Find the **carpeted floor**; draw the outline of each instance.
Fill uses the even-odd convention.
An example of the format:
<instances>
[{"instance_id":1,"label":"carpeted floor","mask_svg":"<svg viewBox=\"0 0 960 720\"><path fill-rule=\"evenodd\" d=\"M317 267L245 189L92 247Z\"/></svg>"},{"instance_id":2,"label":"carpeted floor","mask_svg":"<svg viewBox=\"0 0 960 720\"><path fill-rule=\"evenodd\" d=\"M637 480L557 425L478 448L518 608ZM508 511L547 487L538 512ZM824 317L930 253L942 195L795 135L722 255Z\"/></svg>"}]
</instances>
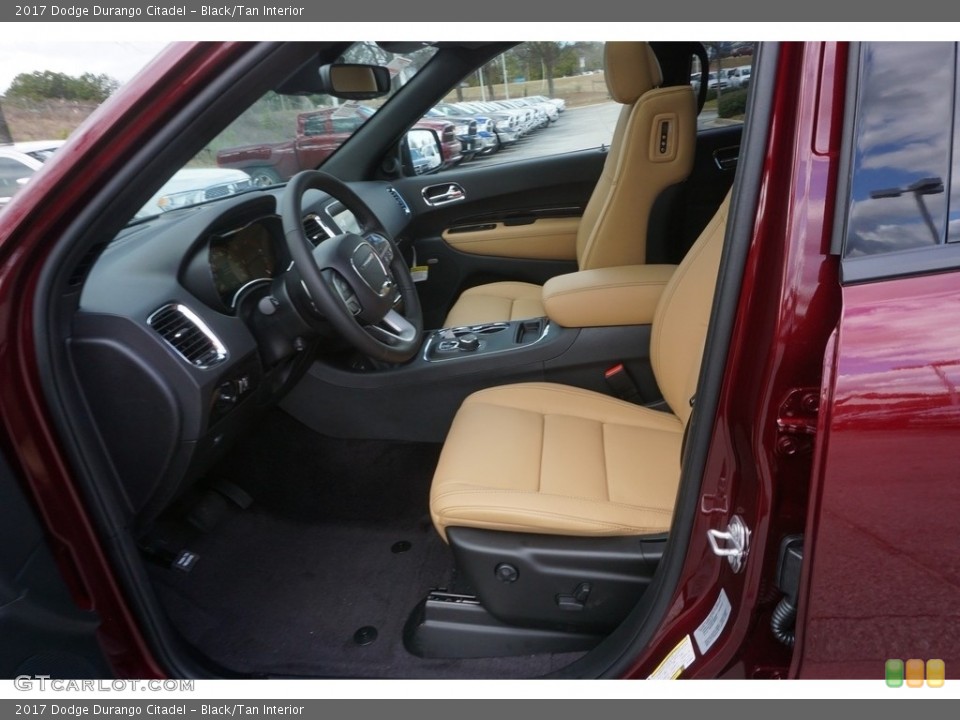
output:
<instances>
[{"instance_id":1,"label":"carpeted floor","mask_svg":"<svg viewBox=\"0 0 960 720\"><path fill-rule=\"evenodd\" d=\"M164 520L200 558L189 574L156 566L151 571L158 594L173 623L188 642L219 665L243 673L321 677L500 678L542 676L571 662L580 654L569 654L469 660L424 660L407 653L402 644L402 629L412 610L431 588L451 586L453 558L431 525L428 513L429 486L440 445L323 439L278 410L261 425L257 436L242 444L230 460L218 467L208 480L228 480L250 494L254 502L246 511L212 494L192 509L206 531L189 530L188 511ZM353 640L357 629L375 627L377 639L366 645Z\"/></svg>"}]
</instances>

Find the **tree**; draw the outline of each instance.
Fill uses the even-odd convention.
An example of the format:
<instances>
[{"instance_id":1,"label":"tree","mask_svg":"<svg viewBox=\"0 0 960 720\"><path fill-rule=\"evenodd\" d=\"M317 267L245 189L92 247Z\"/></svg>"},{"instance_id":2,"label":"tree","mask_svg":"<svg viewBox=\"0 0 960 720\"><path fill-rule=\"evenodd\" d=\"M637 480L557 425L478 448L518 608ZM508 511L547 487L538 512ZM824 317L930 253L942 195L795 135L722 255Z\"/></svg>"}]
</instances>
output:
<instances>
[{"instance_id":1,"label":"tree","mask_svg":"<svg viewBox=\"0 0 960 720\"><path fill-rule=\"evenodd\" d=\"M22 73L15 76L6 93L7 98L19 98L30 100L56 99L93 102L98 103L102 102L119 87L119 81L105 74L84 73L78 77L51 71L35 71L31 73Z\"/></svg>"},{"instance_id":2,"label":"tree","mask_svg":"<svg viewBox=\"0 0 960 720\"><path fill-rule=\"evenodd\" d=\"M532 67L540 66L543 78L547 79L548 89L548 96L552 97L555 95L553 82L556 75L558 61L566 54L573 53L572 48L569 44L554 42L526 42L518 49L518 53L525 57Z\"/></svg>"},{"instance_id":3,"label":"tree","mask_svg":"<svg viewBox=\"0 0 960 720\"><path fill-rule=\"evenodd\" d=\"M554 78L576 74L586 69L600 69L603 65L603 44L595 42L526 42L508 53L507 58L508 65L520 71L529 79L546 79L548 87L547 95L555 96Z\"/></svg>"},{"instance_id":4,"label":"tree","mask_svg":"<svg viewBox=\"0 0 960 720\"><path fill-rule=\"evenodd\" d=\"M722 93L721 81L723 70L722 60L724 52L724 43L718 42L710 42L704 44L708 49L711 56L716 58L717 65L716 76L716 95L718 102L718 106ZM709 79L709 71L707 77ZM708 66L707 70L710 71Z\"/></svg>"}]
</instances>

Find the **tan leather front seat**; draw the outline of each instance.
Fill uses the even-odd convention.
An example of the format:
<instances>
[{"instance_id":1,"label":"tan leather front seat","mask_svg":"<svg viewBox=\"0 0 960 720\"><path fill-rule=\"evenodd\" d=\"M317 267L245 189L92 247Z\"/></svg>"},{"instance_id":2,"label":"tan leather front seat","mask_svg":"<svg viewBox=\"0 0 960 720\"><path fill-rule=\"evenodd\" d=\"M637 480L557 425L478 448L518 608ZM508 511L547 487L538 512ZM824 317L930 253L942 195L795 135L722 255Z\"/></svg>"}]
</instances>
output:
<instances>
[{"instance_id":1,"label":"tan leather front seat","mask_svg":"<svg viewBox=\"0 0 960 720\"><path fill-rule=\"evenodd\" d=\"M656 379L671 412L660 412L579 388L549 383L527 383L488 388L468 397L456 416L442 451L431 490L430 505L434 525L445 539L447 527L467 527L522 532L587 536L636 535L666 531L670 526L679 478L682 437L691 413L690 401L695 393L717 275L730 199L729 195L673 275L659 303L652 325L651 360Z\"/></svg>"},{"instance_id":2,"label":"tan leather front seat","mask_svg":"<svg viewBox=\"0 0 960 720\"><path fill-rule=\"evenodd\" d=\"M605 77L610 94L622 107L601 176L586 207L578 229L576 245L578 268L582 270L623 265L643 264L646 259L646 237L651 208L662 191L686 178L692 169L696 138L696 101L691 85L659 88L662 81L660 66L650 46L643 42L610 42L605 45ZM444 326L450 327L544 316L540 285L528 283L504 282L484 285L465 290L448 314Z\"/></svg>"}]
</instances>

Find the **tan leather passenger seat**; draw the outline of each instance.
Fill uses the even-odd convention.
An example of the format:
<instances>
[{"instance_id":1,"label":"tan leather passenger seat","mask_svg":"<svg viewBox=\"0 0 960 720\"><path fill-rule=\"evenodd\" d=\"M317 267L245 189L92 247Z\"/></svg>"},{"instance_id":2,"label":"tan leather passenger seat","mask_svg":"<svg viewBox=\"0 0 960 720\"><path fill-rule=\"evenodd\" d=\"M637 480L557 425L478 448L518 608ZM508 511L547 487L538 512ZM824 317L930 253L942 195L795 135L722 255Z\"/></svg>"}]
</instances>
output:
<instances>
[{"instance_id":1,"label":"tan leather passenger seat","mask_svg":"<svg viewBox=\"0 0 960 720\"><path fill-rule=\"evenodd\" d=\"M587 536L636 535L662 532L669 529L679 480L682 437L691 413L690 401L695 393L717 275L730 199L729 195L669 281L657 307L652 327L651 360L654 373L670 412L657 411L586 390L552 383L526 383L489 388L469 396L457 413L444 446L431 489L431 512L436 528L446 538L447 527L464 527L521 532Z\"/></svg>"},{"instance_id":2,"label":"tan leather passenger seat","mask_svg":"<svg viewBox=\"0 0 960 720\"><path fill-rule=\"evenodd\" d=\"M651 210L658 196L667 188L684 180L692 170L696 139L696 99L690 85L661 88L662 78L660 66L648 42L610 42L605 45L606 81L610 94L622 107L601 176L584 211L577 233L576 248L579 270L646 263L646 238ZM446 316L445 327L452 327L544 316L540 285L517 282L502 282L478 286L464 291Z\"/></svg>"}]
</instances>

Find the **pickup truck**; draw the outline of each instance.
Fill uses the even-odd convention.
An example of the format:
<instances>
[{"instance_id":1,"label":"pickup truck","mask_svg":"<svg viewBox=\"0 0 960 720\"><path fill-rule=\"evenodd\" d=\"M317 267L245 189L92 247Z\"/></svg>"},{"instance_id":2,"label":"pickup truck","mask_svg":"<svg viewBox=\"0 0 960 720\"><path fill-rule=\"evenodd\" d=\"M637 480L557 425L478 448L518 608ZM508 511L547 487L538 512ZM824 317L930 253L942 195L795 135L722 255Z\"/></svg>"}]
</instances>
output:
<instances>
[{"instance_id":1,"label":"pickup truck","mask_svg":"<svg viewBox=\"0 0 960 720\"><path fill-rule=\"evenodd\" d=\"M343 105L301 113L297 117L296 137L290 141L257 144L220 150L216 157L218 167L242 169L249 174L256 186L266 186L287 180L302 170L316 168L357 130L375 111L371 108L360 105ZM452 167L463 159L462 143L457 137L455 124L444 120L423 118L413 128L433 130L440 139L443 168Z\"/></svg>"}]
</instances>

